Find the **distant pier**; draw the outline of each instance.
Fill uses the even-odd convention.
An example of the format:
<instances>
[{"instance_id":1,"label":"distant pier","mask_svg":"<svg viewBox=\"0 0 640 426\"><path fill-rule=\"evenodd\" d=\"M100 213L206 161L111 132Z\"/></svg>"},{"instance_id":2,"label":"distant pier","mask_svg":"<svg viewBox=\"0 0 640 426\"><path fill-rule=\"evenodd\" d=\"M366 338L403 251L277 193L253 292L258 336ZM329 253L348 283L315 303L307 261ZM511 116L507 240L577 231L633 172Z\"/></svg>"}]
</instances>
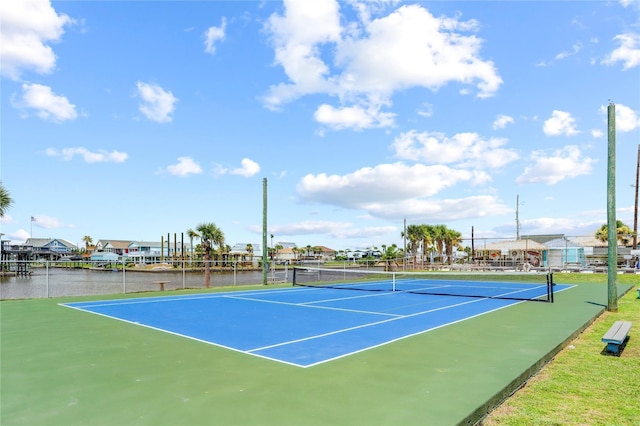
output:
<instances>
[{"instance_id":1,"label":"distant pier","mask_svg":"<svg viewBox=\"0 0 640 426\"><path fill-rule=\"evenodd\" d=\"M32 248L25 248L23 247L19 248L8 246L3 243L0 264L0 270L1 276L9 276L26 277L31 275L31 272L29 268L29 261L33 251Z\"/></svg>"}]
</instances>

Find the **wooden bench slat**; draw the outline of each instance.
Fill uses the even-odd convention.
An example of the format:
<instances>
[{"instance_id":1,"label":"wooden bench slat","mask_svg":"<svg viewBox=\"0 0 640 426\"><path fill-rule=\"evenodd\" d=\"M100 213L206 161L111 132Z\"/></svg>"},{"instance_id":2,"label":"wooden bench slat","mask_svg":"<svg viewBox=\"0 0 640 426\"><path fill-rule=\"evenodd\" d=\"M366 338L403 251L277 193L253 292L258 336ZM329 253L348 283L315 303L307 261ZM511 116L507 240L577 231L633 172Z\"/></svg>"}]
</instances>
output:
<instances>
[{"instance_id":1,"label":"wooden bench slat","mask_svg":"<svg viewBox=\"0 0 640 426\"><path fill-rule=\"evenodd\" d=\"M627 321L616 321L602 339L604 341L623 341L629 333L631 326L631 322Z\"/></svg>"},{"instance_id":2,"label":"wooden bench slat","mask_svg":"<svg viewBox=\"0 0 640 426\"><path fill-rule=\"evenodd\" d=\"M616 321L602 338L603 342L607 343L607 350L611 352L618 353L620 345L622 345L626 338L630 330L632 323L628 321Z\"/></svg>"}]
</instances>

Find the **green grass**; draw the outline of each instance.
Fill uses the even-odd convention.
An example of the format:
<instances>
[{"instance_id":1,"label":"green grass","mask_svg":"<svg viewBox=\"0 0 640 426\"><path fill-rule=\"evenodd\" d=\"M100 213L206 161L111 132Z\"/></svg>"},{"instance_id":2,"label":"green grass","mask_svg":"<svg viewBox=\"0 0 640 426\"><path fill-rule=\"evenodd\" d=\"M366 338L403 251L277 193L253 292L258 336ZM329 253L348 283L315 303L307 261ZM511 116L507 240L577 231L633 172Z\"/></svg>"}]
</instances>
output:
<instances>
[{"instance_id":1,"label":"green grass","mask_svg":"<svg viewBox=\"0 0 640 426\"><path fill-rule=\"evenodd\" d=\"M487 417L483 423L487 426L504 425L640 425L640 300L635 288L618 301L618 311L604 313L572 343L564 349L527 384ZM604 353L601 338L615 321L623 319L633 322L628 343L619 357ZM558 274L556 282L595 282L599 277L586 274ZM631 275L619 275L618 282L640 285L640 277Z\"/></svg>"}]
</instances>

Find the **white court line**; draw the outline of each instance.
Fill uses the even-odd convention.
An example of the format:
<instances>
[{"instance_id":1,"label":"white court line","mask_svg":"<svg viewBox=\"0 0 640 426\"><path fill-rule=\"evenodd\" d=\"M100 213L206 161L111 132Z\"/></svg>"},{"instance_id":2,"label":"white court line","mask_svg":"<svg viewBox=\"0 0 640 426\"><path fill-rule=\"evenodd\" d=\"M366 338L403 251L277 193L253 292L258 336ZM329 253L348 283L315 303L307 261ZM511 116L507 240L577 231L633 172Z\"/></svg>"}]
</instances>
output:
<instances>
[{"instance_id":1,"label":"white court line","mask_svg":"<svg viewBox=\"0 0 640 426\"><path fill-rule=\"evenodd\" d=\"M384 313L377 311L356 310L352 309L330 307L326 306L314 306L307 303L295 303L278 301L274 301L266 299L259 299L244 297L239 297L230 295L225 298L245 300L264 303L277 304L310 308L318 309L331 310L370 314L396 317L401 316L396 314ZM337 300L345 300L343 299L334 299Z\"/></svg>"},{"instance_id":2,"label":"white court line","mask_svg":"<svg viewBox=\"0 0 640 426\"><path fill-rule=\"evenodd\" d=\"M381 296L390 296L394 295L394 292L380 291L382 292L371 293L357 296L343 297L317 300L313 301L300 303L302 305L311 305L319 303L323 303L337 301L365 298ZM326 288L329 290L332 288ZM339 291L343 291L341 288ZM357 290L351 290L354 291L359 291Z\"/></svg>"},{"instance_id":3,"label":"white court line","mask_svg":"<svg viewBox=\"0 0 640 426\"><path fill-rule=\"evenodd\" d=\"M331 335L342 333L360 328L364 328L389 322L412 317L443 310L478 302L482 301L487 299L477 299L473 300L428 310L401 316L399 315L393 318L383 320L342 329L307 337L258 348L248 350L248 352L252 352L290 344L314 339Z\"/></svg>"},{"instance_id":4,"label":"white court line","mask_svg":"<svg viewBox=\"0 0 640 426\"><path fill-rule=\"evenodd\" d=\"M297 367L301 367L301 365L283 360L278 358L275 358L253 353L230 346L222 345L222 344L188 335L142 323L125 319L120 317L104 314L99 312L62 304L60 305L84 312L97 315L111 319L135 325L181 337L218 347L234 351L240 353L254 356L290 365Z\"/></svg>"},{"instance_id":5,"label":"white court line","mask_svg":"<svg viewBox=\"0 0 640 426\"><path fill-rule=\"evenodd\" d=\"M274 293L281 293L302 291L306 288L294 288L290 289L257 290L247 290L234 292L206 293L201 293L190 295L157 296L147 297L142 297L126 299L113 299L89 302L75 302L59 303L60 306L64 306L76 308L88 308L104 306L125 305L152 303L158 303L188 300L195 300L217 298L224 298L231 294L245 294L250 295L254 294L259 295Z\"/></svg>"}]
</instances>

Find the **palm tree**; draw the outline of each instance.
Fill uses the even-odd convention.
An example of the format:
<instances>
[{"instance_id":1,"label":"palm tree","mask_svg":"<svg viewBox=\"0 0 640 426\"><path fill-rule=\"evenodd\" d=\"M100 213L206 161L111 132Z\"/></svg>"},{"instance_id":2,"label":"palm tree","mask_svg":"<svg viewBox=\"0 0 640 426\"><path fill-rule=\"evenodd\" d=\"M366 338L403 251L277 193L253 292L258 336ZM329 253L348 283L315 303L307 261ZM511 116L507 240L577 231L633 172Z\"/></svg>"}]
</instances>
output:
<instances>
[{"instance_id":1,"label":"palm tree","mask_svg":"<svg viewBox=\"0 0 640 426\"><path fill-rule=\"evenodd\" d=\"M431 250L430 246L434 244L434 240L437 234L436 229L433 225L420 225L420 234L422 245L423 258L426 259L427 252Z\"/></svg>"},{"instance_id":2,"label":"palm tree","mask_svg":"<svg viewBox=\"0 0 640 426\"><path fill-rule=\"evenodd\" d=\"M13 204L13 199L11 198L9 193L2 184L1 180L0 182L0 217L4 217L7 211Z\"/></svg>"},{"instance_id":3,"label":"palm tree","mask_svg":"<svg viewBox=\"0 0 640 426\"><path fill-rule=\"evenodd\" d=\"M314 259L316 260L320 258L322 256L320 256L323 252L322 248L319 246L314 246L312 249L312 250L314 254Z\"/></svg>"},{"instance_id":4,"label":"palm tree","mask_svg":"<svg viewBox=\"0 0 640 426\"><path fill-rule=\"evenodd\" d=\"M191 250L189 263L191 266L193 257L194 252L194 248L193 243L194 238L199 237L199 234L194 230L190 228L190 229L187 230L187 235L190 239L190 252Z\"/></svg>"},{"instance_id":5,"label":"palm tree","mask_svg":"<svg viewBox=\"0 0 640 426\"><path fill-rule=\"evenodd\" d=\"M630 242L634 234L634 232L630 227L618 219L616 222L616 229L617 241L624 245L628 245ZM595 236L599 241L607 242L608 238L608 224L604 224L596 231Z\"/></svg>"},{"instance_id":6,"label":"palm tree","mask_svg":"<svg viewBox=\"0 0 640 426\"><path fill-rule=\"evenodd\" d=\"M227 244L221 244L218 251L222 261L222 266L228 266L229 253L231 252L231 246Z\"/></svg>"},{"instance_id":7,"label":"palm tree","mask_svg":"<svg viewBox=\"0 0 640 426\"><path fill-rule=\"evenodd\" d=\"M447 229L446 225L441 224L433 226L433 240L436 251L439 257L442 259L444 251L445 241Z\"/></svg>"},{"instance_id":8,"label":"palm tree","mask_svg":"<svg viewBox=\"0 0 640 426\"><path fill-rule=\"evenodd\" d=\"M252 264L253 260L253 248L252 244L248 243L245 248L246 251L249 255L250 262L248 263Z\"/></svg>"},{"instance_id":9,"label":"palm tree","mask_svg":"<svg viewBox=\"0 0 640 426\"><path fill-rule=\"evenodd\" d=\"M82 239L83 242L85 242L85 246L87 250L90 244L91 246L93 242L93 241L91 236L87 235L85 235Z\"/></svg>"},{"instance_id":10,"label":"palm tree","mask_svg":"<svg viewBox=\"0 0 640 426\"><path fill-rule=\"evenodd\" d=\"M445 245L445 249L448 260L448 264L451 265L453 262L453 249L459 247L462 235L461 233L455 230L451 229L446 229L444 241Z\"/></svg>"},{"instance_id":11,"label":"palm tree","mask_svg":"<svg viewBox=\"0 0 640 426\"><path fill-rule=\"evenodd\" d=\"M385 270L395 270L397 266L396 262L399 253L397 245L395 243L390 246L382 245L382 250L381 258L384 262Z\"/></svg>"},{"instance_id":12,"label":"palm tree","mask_svg":"<svg viewBox=\"0 0 640 426\"><path fill-rule=\"evenodd\" d=\"M213 246L221 246L224 242L224 235L220 228L213 223L202 223L197 226L196 230L199 235L204 252L205 274L204 272L205 281L205 285L208 289L210 286L210 267L211 253Z\"/></svg>"},{"instance_id":13,"label":"palm tree","mask_svg":"<svg viewBox=\"0 0 640 426\"><path fill-rule=\"evenodd\" d=\"M220 267L226 266L225 265L225 260L231 248L229 245L223 243L218 246L217 253L217 258L219 259L219 263Z\"/></svg>"},{"instance_id":14,"label":"palm tree","mask_svg":"<svg viewBox=\"0 0 640 426\"><path fill-rule=\"evenodd\" d=\"M400 236L409 240L409 250L413 258L414 265L415 265L419 243L421 240L421 233L422 231L420 225L408 225L406 229L406 235L403 231Z\"/></svg>"}]
</instances>

